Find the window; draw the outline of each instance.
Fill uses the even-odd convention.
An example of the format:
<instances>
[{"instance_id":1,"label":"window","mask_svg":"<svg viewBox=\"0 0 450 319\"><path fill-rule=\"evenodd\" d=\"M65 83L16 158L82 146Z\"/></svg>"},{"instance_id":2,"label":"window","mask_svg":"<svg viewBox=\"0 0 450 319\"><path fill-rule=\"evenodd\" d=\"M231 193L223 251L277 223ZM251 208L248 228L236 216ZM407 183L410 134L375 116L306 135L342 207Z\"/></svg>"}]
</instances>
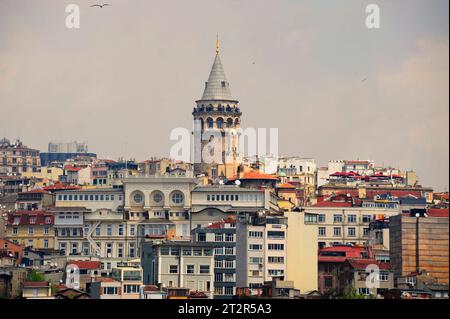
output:
<instances>
[{"instance_id":1,"label":"window","mask_svg":"<svg viewBox=\"0 0 450 319\"><path fill-rule=\"evenodd\" d=\"M180 204L183 203L184 197L182 193L181 192L177 192L172 195L172 202L176 204Z\"/></svg>"},{"instance_id":2,"label":"window","mask_svg":"<svg viewBox=\"0 0 450 319\"><path fill-rule=\"evenodd\" d=\"M270 277L271 276L284 276L284 270L280 269L269 269L268 273Z\"/></svg>"},{"instance_id":3,"label":"window","mask_svg":"<svg viewBox=\"0 0 450 319\"><path fill-rule=\"evenodd\" d=\"M135 193L133 197L134 202L138 204L142 203L143 199L143 198L142 194L138 192L139 193Z\"/></svg>"},{"instance_id":4,"label":"window","mask_svg":"<svg viewBox=\"0 0 450 319\"><path fill-rule=\"evenodd\" d=\"M200 242L205 242L206 240L206 234L204 233L198 233L197 236L197 241Z\"/></svg>"},{"instance_id":5,"label":"window","mask_svg":"<svg viewBox=\"0 0 450 319\"><path fill-rule=\"evenodd\" d=\"M263 232L261 231L249 231L249 232L248 236L252 238L262 238L263 236Z\"/></svg>"},{"instance_id":6,"label":"window","mask_svg":"<svg viewBox=\"0 0 450 319\"><path fill-rule=\"evenodd\" d=\"M263 258L261 257L250 257L249 259L249 263L252 264L262 264L263 262Z\"/></svg>"},{"instance_id":7,"label":"window","mask_svg":"<svg viewBox=\"0 0 450 319\"><path fill-rule=\"evenodd\" d=\"M153 200L154 202L159 203L163 200L163 197L161 193L156 193L155 195L154 193Z\"/></svg>"},{"instance_id":8,"label":"window","mask_svg":"<svg viewBox=\"0 0 450 319\"><path fill-rule=\"evenodd\" d=\"M46 239L44 239L44 248L49 248L49 241Z\"/></svg>"},{"instance_id":9,"label":"window","mask_svg":"<svg viewBox=\"0 0 450 319\"><path fill-rule=\"evenodd\" d=\"M284 244L270 244L269 242L268 247L268 249L271 250L284 250Z\"/></svg>"},{"instance_id":10,"label":"window","mask_svg":"<svg viewBox=\"0 0 450 319\"><path fill-rule=\"evenodd\" d=\"M386 271L380 271L379 274L379 280L382 281L388 281L389 275L390 274Z\"/></svg>"},{"instance_id":11,"label":"window","mask_svg":"<svg viewBox=\"0 0 450 319\"><path fill-rule=\"evenodd\" d=\"M112 255L112 243L107 243L106 245L106 249L107 257L111 257Z\"/></svg>"},{"instance_id":12,"label":"window","mask_svg":"<svg viewBox=\"0 0 450 319\"><path fill-rule=\"evenodd\" d=\"M249 250L254 250L258 251L262 250L262 245L260 244L250 244L249 246Z\"/></svg>"},{"instance_id":13,"label":"window","mask_svg":"<svg viewBox=\"0 0 450 319\"><path fill-rule=\"evenodd\" d=\"M369 295L370 293L370 289L366 287L362 287L364 288L358 288L358 293L364 295Z\"/></svg>"},{"instance_id":14,"label":"window","mask_svg":"<svg viewBox=\"0 0 450 319\"><path fill-rule=\"evenodd\" d=\"M337 237L341 236L341 228L339 227L334 227L333 229L333 233L335 237Z\"/></svg>"},{"instance_id":15,"label":"window","mask_svg":"<svg viewBox=\"0 0 450 319\"><path fill-rule=\"evenodd\" d=\"M224 268L228 268L229 269L234 268L234 261L232 260L225 260L225 264Z\"/></svg>"},{"instance_id":16,"label":"window","mask_svg":"<svg viewBox=\"0 0 450 319\"><path fill-rule=\"evenodd\" d=\"M215 235L215 241L218 242L223 242L223 235L222 233L218 233L216 234Z\"/></svg>"},{"instance_id":17,"label":"window","mask_svg":"<svg viewBox=\"0 0 450 319\"><path fill-rule=\"evenodd\" d=\"M210 266L208 265L200 265L200 274L209 274L210 272Z\"/></svg>"},{"instance_id":18,"label":"window","mask_svg":"<svg viewBox=\"0 0 450 319\"><path fill-rule=\"evenodd\" d=\"M369 233L369 228L365 228L367 227L363 228L363 235L364 237L368 237Z\"/></svg>"},{"instance_id":19,"label":"window","mask_svg":"<svg viewBox=\"0 0 450 319\"><path fill-rule=\"evenodd\" d=\"M333 217L334 223L341 223L342 221L342 215L338 214L334 214Z\"/></svg>"},{"instance_id":20,"label":"window","mask_svg":"<svg viewBox=\"0 0 450 319\"><path fill-rule=\"evenodd\" d=\"M96 232L96 236L100 236L101 232L101 228L100 227L102 226L98 225L100 226L97 226L95 232Z\"/></svg>"},{"instance_id":21,"label":"window","mask_svg":"<svg viewBox=\"0 0 450 319\"><path fill-rule=\"evenodd\" d=\"M347 219L348 221L348 223L356 223L357 217L356 215L352 214L353 215L348 215Z\"/></svg>"},{"instance_id":22,"label":"window","mask_svg":"<svg viewBox=\"0 0 450 319\"><path fill-rule=\"evenodd\" d=\"M318 227L318 236L326 236L326 227Z\"/></svg>"},{"instance_id":23,"label":"window","mask_svg":"<svg viewBox=\"0 0 450 319\"><path fill-rule=\"evenodd\" d=\"M228 286L224 287L224 294L227 295L233 295L234 293L234 288L232 287L226 287Z\"/></svg>"},{"instance_id":24,"label":"window","mask_svg":"<svg viewBox=\"0 0 450 319\"><path fill-rule=\"evenodd\" d=\"M319 214L318 217L318 223L325 223L326 216L324 215L326 214Z\"/></svg>"},{"instance_id":25,"label":"window","mask_svg":"<svg viewBox=\"0 0 450 319\"><path fill-rule=\"evenodd\" d=\"M123 243L120 242L116 245L118 245L117 248L117 257L122 258L123 256Z\"/></svg>"},{"instance_id":26,"label":"window","mask_svg":"<svg viewBox=\"0 0 450 319\"><path fill-rule=\"evenodd\" d=\"M124 234L124 225L122 224L120 224L118 230L118 234L119 236L123 236Z\"/></svg>"},{"instance_id":27,"label":"window","mask_svg":"<svg viewBox=\"0 0 450 319\"><path fill-rule=\"evenodd\" d=\"M269 256L268 258L268 262L271 263L284 263L284 257L273 256Z\"/></svg>"},{"instance_id":28,"label":"window","mask_svg":"<svg viewBox=\"0 0 450 319\"><path fill-rule=\"evenodd\" d=\"M178 265L170 265L169 268L169 273L172 274L177 274L178 272Z\"/></svg>"},{"instance_id":29,"label":"window","mask_svg":"<svg viewBox=\"0 0 450 319\"><path fill-rule=\"evenodd\" d=\"M113 225L109 224L107 226L107 234L108 236L112 236L112 226Z\"/></svg>"},{"instance_id":30,"label":"window","mask_svg":"<svg viewBox=\"0 0 450 319\"><path fill-rule=\"evenodd\" d=\"M218 247L214 249L214 254L217 255L223 255L224 253L224 247Z\"/></svg>"},{"instance_id":31,"label":"window","mask_svg":"<svg viewBox=\"0 0 450 319\"><path fill-rule=\"evenodd\" d=\"M124 285L124 292L127 293L139 293L139 285Z\"/></svg>"},{"instance_id":32,"label":"window","mask_svg":"<svg viewBox=\"0 0 450 319\"><path fill-rule=\"evenodd\" d=\"M33 234L34 232L34 231L33 227L29 227L28 230L28 234Z\"/></svg>"},{"instance_id":33,"label":"window","mask_svg":"<svg viewBox=\"0 0 450 319\"><path fill-rule=\"evenodd\" d=\"M354 227L349 227L348 230L348 236L351 237L355 237L356 235L356 228Z\"/></svg>"},{"instance_id":34,"label":"window","mask_svg":"<svg viewBox=\"0 0 450 319\"><path fill-rule=\"evenodd\" d=\"M135 243L129 243L129 257L134 258L136 254L135 249Z\"/></svg>"},{"instance_id":35,"label":"window","mask_svg":"<svg viewBox=\"0 0 450 319\"><path fill-rule=\"evenodd\" d=\"M85 256L89 255L89 243L87 242L83 242L82 245L82 254Z\"/></svg>"},{"instance_id":36,"label":"window","mask_svg":"<svg viewBox=\"0 0 450 319\"><path fill-rule=\"evenodd\" d=\"M371 219L371 216L369 215L363 215L362 219L363 223L369 223Z\"/></svg>"},{"instance_id":37,"label":"window","mask_svg":"<svg viewBox=\"0 0 450 319\"><path fill-rule=\"evenodd\" d=\"M29 221L31 225L32 223L32 225L35 224L36 220L36 217L30 217Z\"/></svg>"},{"instance_id":38,"label":"window","mask_svg":"<svg viewBox=\"0 0 450 319\"><path fill-rule=\"evenodd\" d=\"M45 224L50 224L51 222L51 217L45 217Z\"/></svg>"},{"instance_id":39,"label":"window","mask_svg":"<svg viewBox=\"0 0 450 319\"><path fill-rule=\"evenodd\" d=\"M15 227L13 229L13 235L17 235L18 231L18 229L19 228Z\"/></svg>"},{"instance_id":40,"label":"window","mask_svg":"<svg viewBox=\"0 0 450 319\"><path fill-rule=\"evenodd\" d=\"M135 233L136 229L135 225L130 225L130 236L135 236Z\"/></svg>"},{"instance_id":41,"label":"window","mask_svg":"<svg viewBox=\"0 0 450 319\"><path fill-rule=\"evenodd\" d=\"M275 239L284 239L285 237L285 232L283 231L268 231L268 238Z\"/></svg>"},{"instance_id":42,"label":"window","mask_svg":"<svg viewBox=\"0 0 450 319\"><path fill-rule=\"evenodd\" d=\"M324 284L325 288L332 288L333 286L333 277L329 276L325 276L327 277L324 277Z\"/></svg>"},{"instance_id":43,"label":"window","mask_svg":"<svg viewBox=\"0 0 450 319\"><path fill-rule=\"evenodd\" d=\"M232 255L236 254L234 252L234 248L232 247L226 247L225 250L225 255Z\"/></svg>"},{"instance_id":44,"label":"window","mask_svg":"<svg viewBox=\"0 0 450 319\"><path fill-rule=\"evenodd\" d=\"M103 294L108 295L117 295L117 287L104 287L103 290Z\"/></svg>"},{"instance_id":45,"label":"window","mask_svg":"<svg viewBox=\"0 0 450 319\"><path fill-rule=\"evenodd\" d=\"M194 274L195 272L195 266L193 265L187 265L186 268L186 273L189 274Z\"/></svg>"},{"instance_id":46,"label":"window","mask_svg":"<svg viewBox=\"0 0 450 319\"><path fill-rule=\"evenodd\" d=\"M223 273L216 273L215 276L215 281L218 282L223 282Z\"/></svg>"},{"instance_id":47,"label":"window","mask_svg":"<svg viewBox=\"0 0 450 319\"><path fill-rule=\"evenodd\" d=\"M78 244L76 243L72 243L71 248L71 253L72 255L76 255L78 251Z\"/></svg>"}]
</instances>

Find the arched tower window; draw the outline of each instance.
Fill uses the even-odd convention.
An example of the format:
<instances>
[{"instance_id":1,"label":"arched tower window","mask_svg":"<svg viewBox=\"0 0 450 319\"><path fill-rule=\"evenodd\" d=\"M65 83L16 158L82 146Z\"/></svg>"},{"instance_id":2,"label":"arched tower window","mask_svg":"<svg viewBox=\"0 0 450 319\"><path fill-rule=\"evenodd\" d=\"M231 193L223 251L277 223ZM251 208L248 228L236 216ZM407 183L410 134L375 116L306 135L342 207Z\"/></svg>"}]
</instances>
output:
<instances>
[{"instance_id":1,"label":"arched tower window","mask_svg":"<svg viewBox=\"0 0 450 319\"><path fill-rule=\"evenodd\" d=\"M233 126L233 120L232 118L228 118L226 123L228 124L226 124L227 128L232 128Z\"/></svg>"},{"instance_id":2,"label":"arched tower window","mask_svg":"<svg viewBox=\"0 0 450 319\"><path fill-rule=\"evenodd\" d=\"M223 122L224 122L223 118L219 117L219 119L218 117L216 121L217 123L217 127L218 129L222 129L223 127Z\"/></svg>"},{"instance_id":3,"label":"arched tower window","mask_svg":"<svg viewBox=\"0 0 450 319\"><path fill-rule=\"evenodd\" d=\"M210 117L206 119L207 123L207 127L209 128L213 128L214 122L212 118Z\"/></svg>"}]
</instances>

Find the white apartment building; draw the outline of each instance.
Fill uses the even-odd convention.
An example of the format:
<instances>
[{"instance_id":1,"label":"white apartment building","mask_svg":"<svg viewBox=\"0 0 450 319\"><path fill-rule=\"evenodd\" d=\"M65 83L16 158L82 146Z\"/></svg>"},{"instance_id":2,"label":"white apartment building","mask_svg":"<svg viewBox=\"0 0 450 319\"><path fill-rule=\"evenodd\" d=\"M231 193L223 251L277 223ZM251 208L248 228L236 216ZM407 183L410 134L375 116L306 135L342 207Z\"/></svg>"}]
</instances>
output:
<instances>
[{"instance_id":1,"label":"white apartment building","mask_svg":"<svg viewBox=\"0 0 450 319\"><path fill-rule=\"evenodd\" d=\"M369 232L369 223L379 215L387 217L398 215L400 213L398 208L394 208L360 207L313 207L304 207L304 211L307 213L317 214L318 238L318 243L319 247L330 246L334 244L355 244L362 245L368 240Z\"/></svg>"},{"instance_id":2,"label":"white apartment building","mask_svg":"<svg viewBox=\"0 0 450 319\"><path fill-rule=\"evenodd\" d=\"M286 274L287 246L287 219L284 217L266 216L262 214L241 214L236 225L236 287L240 288L247 287L254 293L263 285L265 281L271 281L275 278L284 278Z\"/></svg>"},{"instance_id":3,"label":"white apartment building","mask_svg":"<svg viewBox=\"0 0 450 319\"><path fill-rule=\"evenodd\" d=\"M271 211L272 193L268 190L262 190L245 188L234 185L212 185L210 186L198 186L193 189L192 194L191 225L191 229L207 226L212 223L226 219L230 215L235 215L242 212L252 212Z\"/></svg>"}]
</instances>

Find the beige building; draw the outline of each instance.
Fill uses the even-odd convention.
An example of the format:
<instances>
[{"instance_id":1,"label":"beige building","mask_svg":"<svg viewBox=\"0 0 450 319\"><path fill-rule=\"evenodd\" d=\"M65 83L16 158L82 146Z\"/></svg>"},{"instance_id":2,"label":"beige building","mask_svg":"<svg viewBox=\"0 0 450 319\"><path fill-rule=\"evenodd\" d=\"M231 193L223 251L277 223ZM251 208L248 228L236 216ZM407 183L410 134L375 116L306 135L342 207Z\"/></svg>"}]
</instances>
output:
<instances>
[{"instance_id":1,"label":"beige building","mask_svg":"<svg viewBox=\"0 0 450 319\"><path fill-rule=\"evenodd\" d=\"M40 167L40 163L39 150L32 149L25 146L19 139L13 144L5 138L0 140L0 175L21 175L22 173L33 172L38 172Z\"/></svg>"},{"instance_id":2,"label":"beige building","mask_svg":"<svg viewBox=\"0 0 450 319\"><path fill-rule=\"evenodd\" d=\"M318 289L318 256L316 243L318 239L317 226L317 215L300 212L285 212L284 214L288 219L287 246L287 251L286 280L294 282L294 288L299 289L301 294Z\"/></svg>"},{"instance_id":3,"label":"beige building","mask_svg":"<svg viewBox=\"0 0 450 319\"><path fill-rule=\"evenodd\" d=\"M318 240L319 247L330 246L334 244L350 244L363 245L368 239L370 227L369 229L369 223L379 215L386 217L395 216L399 214L399 209L363 207L323 207L313 206L304 208L305 212L310 213L317 214L318 236Z\"/></svg>"},{"instance_id":4,"label":"beige building","mask_svg":"<svg viewBox=\"0 0 450 319\"><path fill-rule=\"evenodd\" d=\"M64 175L64 171L62 168L54 166L44 166L46 167L41 167L39 171L35 172L31 171L22 173L22 177L32 178L32 177L49 181L59 181L60 177L60 176Z\"/></svg>"},{"instance_id":5,"label":"beige building","mask_svg":"<svg viewBox=\"0 0 450 319\"><path fill-rule=\"evenodd\" d=\"M208 297L212 297L214 292L214 251L212 243L186 242L179 242L170 241L166 242L148 242L143 245L143 254L142 263L144 270L144 283L152 285L160 285L167 288L177 287L178 288L186 288L192 291L204 292Z\"/></svg>"},{"instance_id":6,"label":"beige building","mask_svg":"<svg viewBox=\"0 0 450 319\"><path fill-rule=\"evenodd\" d=\"M143 271L141 267L116 267L118 268L113 268L112 273L112 279L119 281L121 285L120 289L121 293L121 299L140 299L140 294L141 288L143 285Z\"/></svg>"}]
</instances>

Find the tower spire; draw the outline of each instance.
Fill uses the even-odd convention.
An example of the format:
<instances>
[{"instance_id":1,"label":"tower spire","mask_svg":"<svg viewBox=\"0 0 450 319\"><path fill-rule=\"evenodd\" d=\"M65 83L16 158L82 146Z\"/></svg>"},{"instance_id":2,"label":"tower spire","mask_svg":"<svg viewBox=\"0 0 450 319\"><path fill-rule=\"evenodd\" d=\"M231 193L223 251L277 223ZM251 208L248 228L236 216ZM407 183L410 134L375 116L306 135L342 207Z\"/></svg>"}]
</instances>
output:
<instances>
[{"instance_id":1,"label":"tower spire","mask_svg":"<svg viewBox=\"0 0 450 319\"><path fill-rule=\"evenodd\" d=\"M218 54L220 50L220 47L219 36L217 32L216 39L216 54Z\"/></svg>"}]
</instances>

